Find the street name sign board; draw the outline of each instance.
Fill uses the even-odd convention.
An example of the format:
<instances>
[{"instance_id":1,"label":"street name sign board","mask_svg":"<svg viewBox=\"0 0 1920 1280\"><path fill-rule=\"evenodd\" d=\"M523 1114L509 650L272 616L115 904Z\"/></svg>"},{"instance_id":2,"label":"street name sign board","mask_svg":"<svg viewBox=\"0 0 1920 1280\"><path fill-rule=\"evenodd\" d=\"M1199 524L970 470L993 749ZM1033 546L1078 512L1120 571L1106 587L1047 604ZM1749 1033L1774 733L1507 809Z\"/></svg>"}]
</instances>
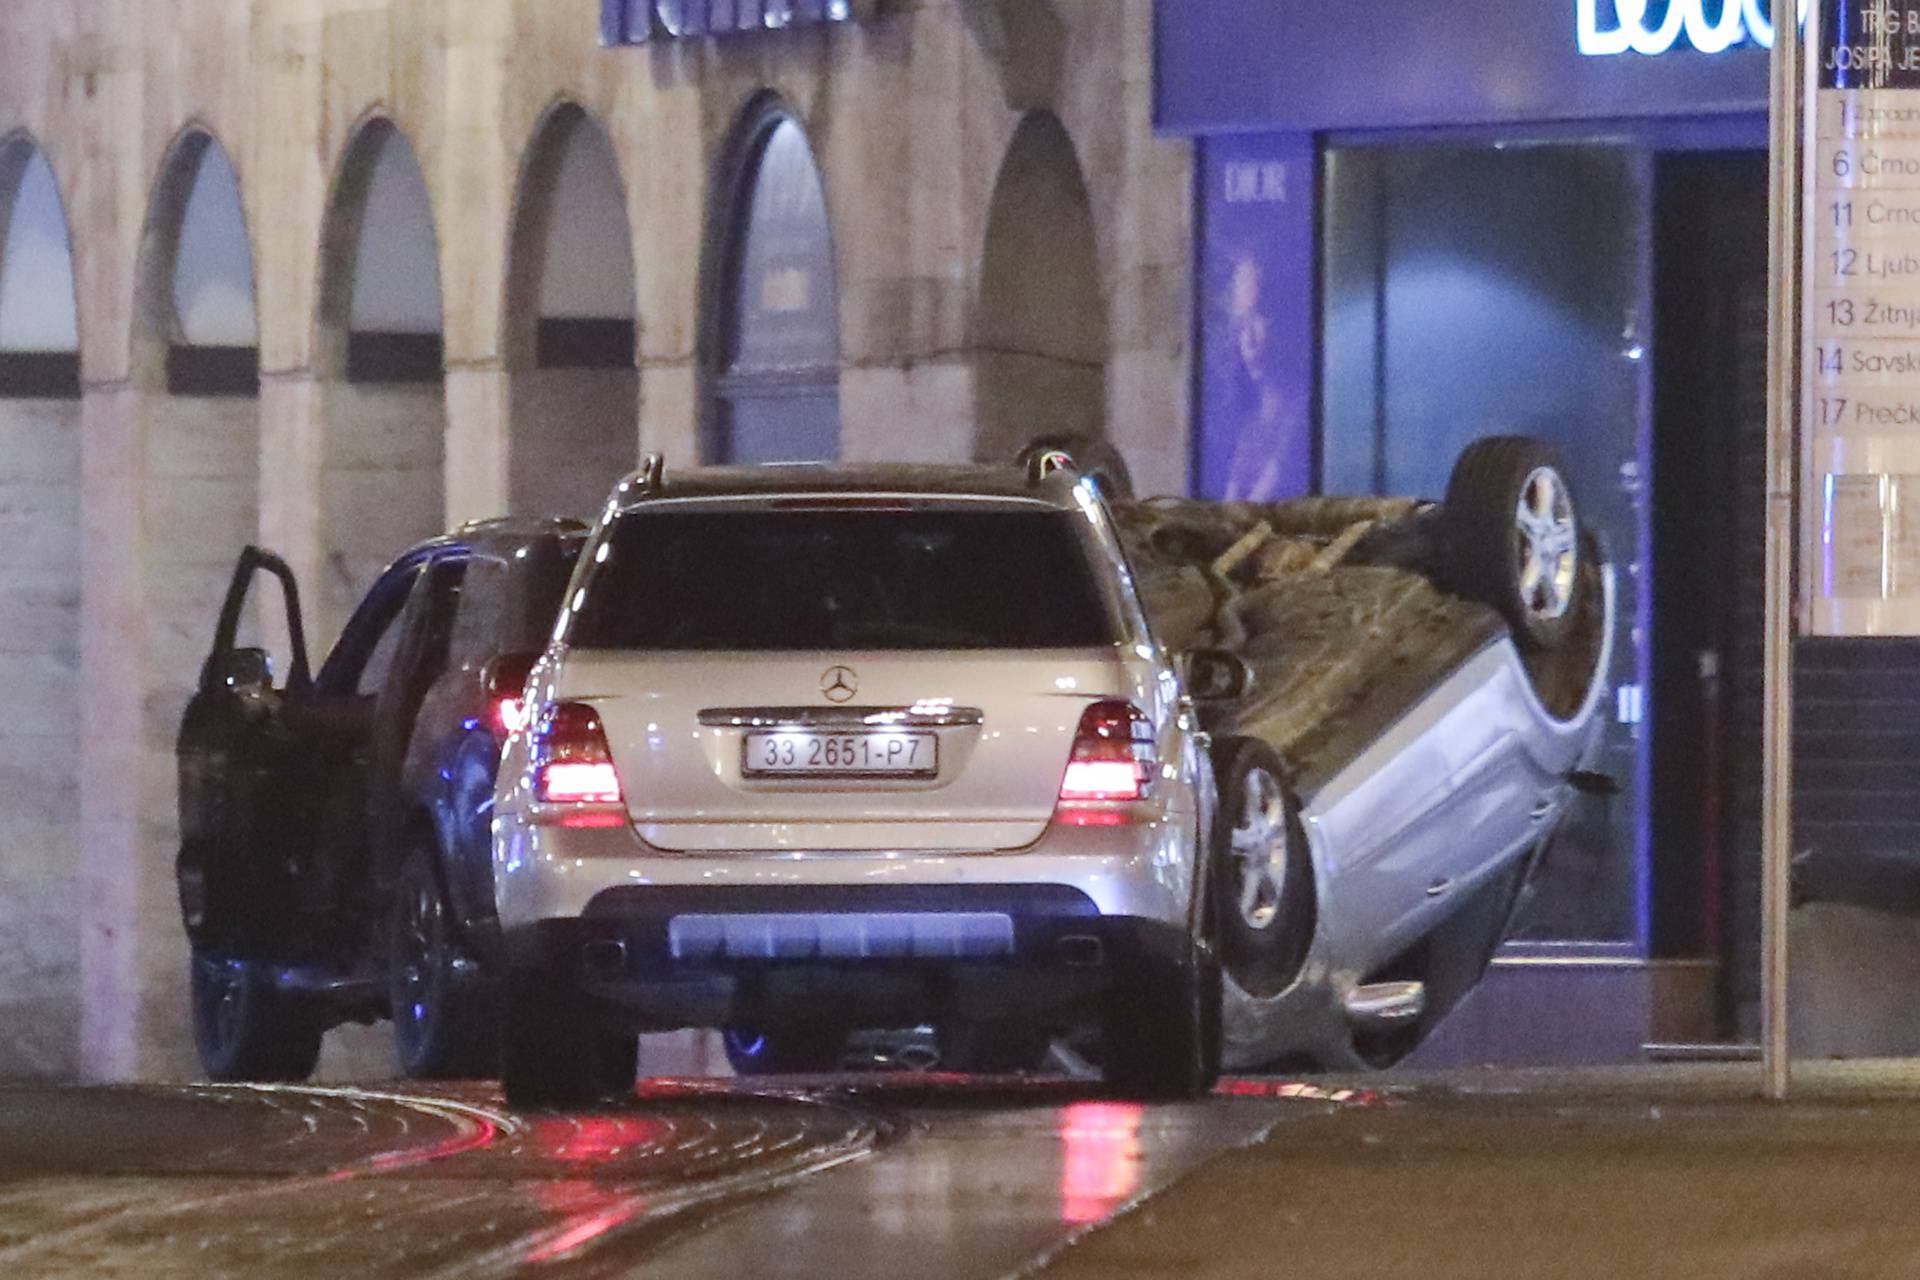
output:
<instances>
[{"instance_id":1,"label":"street name sign board","mask_svg":"<svg viewBox=\"0 0 1920 1280\"><path fill-rule=\"evenodd\" d=\"M1920 0L1824 0L1810 33L1805 137L1803 338L1801 619L1805 631L1820 636L1920 636Z\"/></svg>"}]
</instances>

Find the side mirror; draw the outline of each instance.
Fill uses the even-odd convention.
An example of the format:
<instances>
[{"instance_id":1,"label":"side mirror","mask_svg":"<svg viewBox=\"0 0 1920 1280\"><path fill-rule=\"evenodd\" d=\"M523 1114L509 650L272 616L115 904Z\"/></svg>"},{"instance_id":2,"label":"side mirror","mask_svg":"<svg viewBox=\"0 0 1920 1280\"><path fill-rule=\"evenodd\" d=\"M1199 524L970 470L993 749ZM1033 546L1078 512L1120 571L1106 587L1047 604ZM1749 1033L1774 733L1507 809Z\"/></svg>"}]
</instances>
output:
<instances>
[{"instance_id":1,"label":"side mirror","mask_svg":"<svg viewBox=\"0 0 1920 1280\"><path fill-rule=\"evenodd\" d=\"M1198 649L1182 655L1179 663L1184 684L1189 695L1197 702L1221 702L1237 700L1245 696L1253 686L1254 674L1251 667L1239 655L1223 649Z\"/></svg>"},{"instance_id":2,"label":"side mirror","mask_svg":"<svg viewBox=\"0 0 1920 1280\"><path fill-rule=\"evenodd\" d=\"M221 687L244 690L259 690L271 688L273 683L271 658L266 650L258 648L238 648L229 650L210 659L202 678L202 687Z\"/></svg>"}]
</instances>

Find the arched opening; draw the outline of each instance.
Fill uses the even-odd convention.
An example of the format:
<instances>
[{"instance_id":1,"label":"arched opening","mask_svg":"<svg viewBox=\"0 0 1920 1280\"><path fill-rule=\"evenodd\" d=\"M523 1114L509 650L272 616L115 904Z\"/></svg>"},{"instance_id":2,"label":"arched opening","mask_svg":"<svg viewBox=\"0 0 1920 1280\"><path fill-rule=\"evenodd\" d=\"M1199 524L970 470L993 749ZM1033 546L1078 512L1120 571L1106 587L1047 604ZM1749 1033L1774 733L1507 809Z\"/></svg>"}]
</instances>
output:
<instances>
[{"instance_id":1,"label":"arched opening","mask_svg":"<svg viewBox=\"0 0 1920 1280\"><path fill-rule=\"evenodd\" d=\"M511 428L508 465L509 507L517 515L582 515L598 510L619 477L632 468L638 456L638 386L634 266L624 190L610 138L582 109L567 103L551 112L535 138L522 174L511 248L507 310L507 353L511 377Z\"/></svg>"},{"instance_id":2,"label":"arched opening","mask_svg":"<svg viewBox=\"0 0 1920 1280\"><path fill-rule=\"evenodd\" d=\"M444 529L445 415L441 295L435 230L428 192L411 145L389 121L375 118L360 128L346 152L330 204L322 242L318 347L324 411L319 486L322 581L314 597L316 639L323 641L341 625L382 568L407 547Z\"/></svg>"},{"instance_id":3,"label":"arched opening","mask_svg":"<svg viewBox=\"0 0 1920 1280\"><path fill-rule=\"evenodd\" d=\"M1089 196L1073 144L1058 120L1048 112L1032 112L1020 122L999 173L990 209L976 320L976 456L984 460L1011 459L1030 439L1043 434L1102 434L1106 426L1105 375L1109 338Z\"/></svg>"},{"instance_id":4,"label":"arched opening","mask_svg":"<svg viewBox=\"0 0 1920 1280\"><path fill-rule=\"evenodd\" d=\"M170 153L155 192L142 245L135 335L136 375L151 390L156 382L172 397L189 399L256 398L260 386L252 251L236 175L225 150L211 135L196 129L180 137ZM250 406L228 415L247 418L250 431L254 413Z\"/></svg>"},{"instance_id":5,"label":"arched opening","mask_svg":"<svg viewBox=\"0 0 1920 1280\"><path fill-rule=\"evenodd\" d=\"M0 937L8 940L7 980L0 990L0 1078L72 1076L78 1063L74 1013L78 1000L78 808L81 405L74 276L67 221L55 178L43 151L26 138L0 139L0 536L8 550L0 569L0 683L9 690L7 715L0 717Z\"/></svg>"},{"instance_id":6,"label":"arched opening","mask_svg":"<svg viewBox=\"0 0 1920 1280\"><path fill-rule=\"evenodd\" d=\"M708 287L706 449L713 460L740 463L835 460L840 455L839 346L836 280L832 236L821 176L804 129L786 105L771 94L750 108L737 131L718 185Z\"/></svg>"},{"instance_id":7,"label":"arched opening","mask_svg":"<svg viewBox=\"0 0 1920 1280\"><path fill-rule=\"evenodd\" d=\"M97 674L139 700L137 753L122 781L135 812L126 819L129 844L100 854L132 860L85 912L108 927L89 930L89 1013L97 1024L139 1028L138 1060L172 1069L190 1061L190 1031L178 1011L187 955L170 870L178 845L174 739L207 650L238 552L259 537L259 365L253 259L237 175L222 145L201 127L191 126L177 138L159 166L136 262L127 422L135 432L129 500L137 500L132 539L133 573L114 573L106 586L115 608L129 609L138 637L115 638L125 666ZM278 633L249 618L242 644L268 644ZM277 677L289 670L284 643L271 644Z\"/></svg>"},{"instance_id":8,"label":"arched opening","mask_svg":"<svg viewBox=\"0 0 1920 1280\"><path fill-rule=\"evenodd\" d=\"M169 152L154 192L140 249L133 339L135 380L145 401L144 572L151 671L165 680L167 698L149 701L149 735L158 748L168 745L207 644L234 559L243 545L258 538L258 344L252 256L236 174L221 144L197 128L184 134Z\"/></svg>"}]
</instances>

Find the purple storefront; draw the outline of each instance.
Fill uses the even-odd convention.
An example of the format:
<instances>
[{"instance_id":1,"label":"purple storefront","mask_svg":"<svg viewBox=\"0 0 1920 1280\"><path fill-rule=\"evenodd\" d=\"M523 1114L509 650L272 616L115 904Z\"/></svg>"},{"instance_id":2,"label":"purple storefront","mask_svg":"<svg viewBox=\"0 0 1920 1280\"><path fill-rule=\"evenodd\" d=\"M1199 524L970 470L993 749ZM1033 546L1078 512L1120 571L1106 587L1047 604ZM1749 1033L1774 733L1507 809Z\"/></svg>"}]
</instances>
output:
<instances>
[{"instance_id":1,"label":"purple storefront","mask_svg":"<svg viewBox=\"0 0 1920 1280\"><path fill-rule=\"evenodd\" d=\"M1158 128L1195 139L1196 156L1194 487L1208 496L1269 497L1316 491L1439 494L1458 449L1482 434L1525 432L1555 441L1619 568L1622 603L1612 724L1602 763L1621 793L1589 801L1490 979L1423 1053L1429 1061L1632 1060L1650 1043L1751 1040L1757 1015L1759 736L1769 7L1765 0L1380 0L1364 6L1285 0L1162 0L1156 19ZM1905 761L1920 739L1866 730L1866 716L1920 724L1920 654L1908 641L1801 645L1800 895L1920 915L1920 783Z\"/></svg>"}]
</instances>

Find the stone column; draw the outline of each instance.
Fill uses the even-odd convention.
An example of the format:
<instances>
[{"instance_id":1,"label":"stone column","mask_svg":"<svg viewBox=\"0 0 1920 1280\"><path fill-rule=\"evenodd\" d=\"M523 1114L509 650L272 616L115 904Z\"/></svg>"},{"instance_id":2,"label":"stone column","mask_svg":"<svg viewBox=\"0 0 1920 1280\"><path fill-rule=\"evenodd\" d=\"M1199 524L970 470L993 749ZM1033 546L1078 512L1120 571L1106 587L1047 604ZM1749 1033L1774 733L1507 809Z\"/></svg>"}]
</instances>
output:
<instances>
[{"instance_id":1,"label":"stone column","mask_svg":"<svg viewBox=\"0 0 1920 1280\"><path fill-rule=\"evenodd\" d=\"M310 659L316 664L324 656L320 648L344 619L328 617L325 607L323 544L319 503L319 472L324 426L324 384L303 370L263 376L261 387L259 459L259 543L286 559L301 587ZM276 655L278 673L283 674L289 652L282 611L276 598L259 611L269 649Z\"/></svg>"},{"instance_id":2,"label":"stone column","mask_svg":"<svg viewBox=\"0 0 1920 1280\"><path fill-rule=\"evenodd\" d=\"M152 762L145 744L143 712L146 654L142 592L143 442L141 394L125 384L87 387L83 402L82 482L83 498L80 709L84 743L79 792L81 843L78 922L80 937L79 1064L82 1077L97 1080L130 1079L140 1070L141 996L138 918L162 868L149 867L140 835L139 810L146 788L140 785Z\"/></svg>"},{"instance_id":3,"label":"stone column","mask_svg":"<svg viewBox=\"0 0 1920 1280\"><path fill-rule=\"evenodd\" d=\"M510 431L512 382L506 369L497 362L449 369L446 376L446 405L447 419L445 497L449 525L501 515L508 509Z\"/></svg>"},{"instance_id":4,"label":"stone column","mask_svg":"<svg viewBox=\"0 0 1920 1280\"><path fill-rule=\"evenodd\" d=\"M639 421L639 456L656 451L665 454L670 469L696 465L699 460L697 436L699 383L696 366L691 359L681 358L646 363L640 370L638 390L640 404Z\"/></svg>"},{"instance_id":5,"label":"stone column","mask_svg":"<svg viewBox=\"0 0 1920 1280\"><path fill-rule=\"evenodd\" d=\"M73 1015L78 1000L79 758L82 741L79 710L80 457L82 404L78 399L0 399L0 529L4 529L7 555L0 563L0 592L8 606L0 615L0 684L9 690L7 715L0 722L0 1026L0 1077L68 1078L75 1072L78 1037Z\"/></svg>"}]
</instances>

